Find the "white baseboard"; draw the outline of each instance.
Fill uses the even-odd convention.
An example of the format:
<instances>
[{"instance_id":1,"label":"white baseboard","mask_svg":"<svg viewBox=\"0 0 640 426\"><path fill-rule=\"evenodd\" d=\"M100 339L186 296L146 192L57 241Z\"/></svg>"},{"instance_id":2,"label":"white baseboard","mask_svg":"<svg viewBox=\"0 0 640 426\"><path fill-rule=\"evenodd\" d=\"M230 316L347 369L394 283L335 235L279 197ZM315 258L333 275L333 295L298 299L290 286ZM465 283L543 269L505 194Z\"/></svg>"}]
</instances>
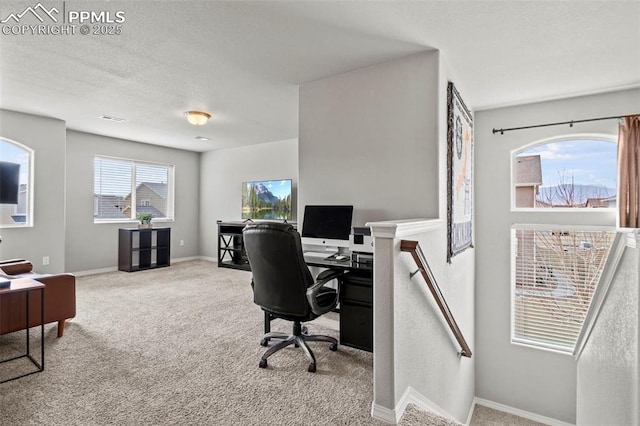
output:
<instances>
[{"instance_id":1,"label":"white baseboard","mask_svg":"<svg viewBox=\"0 0 640 426\"><path fill-rule=\"evenodd\" d=\"M575 426L573 424L537 414L516 408L481 398L475 397L473 405L481 405L490 408L508 413L531 420L552 426Z\"/></svg>"},{"instance_id":2,"label":"white baseboard","mask_svg":"<svg viewBox=\"0 0 640 426\"><path fill-rule=\"evenodd\" d=\"M191 256L189 257L185 257L181 258L171 259L171 263L176 263L195 260L202 260L211 261L217 263L217 259L211 257L197 256Z\"/></svg>"},{"instance_id":3,"label":"white baseboard","mask_svg":"<svg viewBox=\"0 0 640 426\"><path fill-rule=\"evenodd\" d=\"M104 268L89 270L72 272L72 274L76 276L76 277L83 276L93 275L117 271L117 267L110 267L108 268Z\"/></svg>"},{"instance_id":4,"label":"white baseboard","mask_svg":"<svg viewBox=\"0 0 640 426\"><path fill-rule=\"evenodd\" d=\"M382 406L372 403L371 414L372 417L379 420L392 424L397 424L402 414L402 412L399 417L396 410L392 410Z\"/></svg>"},{"instance_id":5,"label":"white baseboard","mask_svg":"<svg viewBox=\"0 0 640 426\"><path fill-rule=\"evenodd\" d=\"M85 276L106 273L118 271L117 266L113 267L103 268L97 269L80 271L72 272L76 277ZM194 260L204 260L212 262L217 264L217 259L213 257L199 256L191 256L187 257L171 259L171 263L176 263Z\"/></svg>"},{"instance_id":6,"label":"white baseboard","mask_svg":"<svg viewBox=\"0 0 640 426\"><path fill-rule=\"evenodd\" d=\"M371 415L375 418L393 424L397 424L404 413L409 403L412 403L421 409L451 420L456 421L452 416L432 401L427 398L411 387L407 387L407 389L393 410L372 403Z\"/></svg>"}]
</instances>

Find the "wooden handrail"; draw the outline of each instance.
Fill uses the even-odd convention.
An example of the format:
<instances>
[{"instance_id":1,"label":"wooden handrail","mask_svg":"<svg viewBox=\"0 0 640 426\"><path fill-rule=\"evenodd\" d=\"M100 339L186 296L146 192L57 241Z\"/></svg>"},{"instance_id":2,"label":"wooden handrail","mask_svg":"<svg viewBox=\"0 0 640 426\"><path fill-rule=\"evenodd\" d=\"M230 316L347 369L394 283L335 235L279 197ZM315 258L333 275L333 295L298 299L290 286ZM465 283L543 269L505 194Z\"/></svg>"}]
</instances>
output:
<instances>
[{"instance_id":1,"label":"wooden handrail","mask_svg":"<svg viewBox=\"0 0 640 426\"><path fill-rule=\"evenodd\" d=\"M420 247L418 241L402 240L400 247L401 251L410 252L419 269L441 312L449 326L461 348L460 355L471 358L472 353L457 324L449 308Z\"/></svg>"}]
</instances>

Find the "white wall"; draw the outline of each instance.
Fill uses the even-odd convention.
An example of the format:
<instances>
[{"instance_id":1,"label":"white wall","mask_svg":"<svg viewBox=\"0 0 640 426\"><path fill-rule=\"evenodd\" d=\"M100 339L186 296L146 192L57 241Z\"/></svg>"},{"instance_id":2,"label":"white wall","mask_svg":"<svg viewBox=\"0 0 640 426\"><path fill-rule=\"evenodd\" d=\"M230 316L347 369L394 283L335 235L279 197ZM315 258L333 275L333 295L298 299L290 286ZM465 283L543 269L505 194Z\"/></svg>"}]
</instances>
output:
<instances>
[{"instance_id":1,"label":"white wall","mask_svg":"<svg viewBox=\"0 0 640 426\"><path fill-rule=\"evenodd\" d=\"M634 113L640 112L640 89L477 112L475 118L476 159L475 163L476 251L476 340L477 344L476 395L481 398L574 424L576 417L576 362L569 356L510 344L510 227L512 223L545 223L576 224L586 222L572 213L551 212L542 219L537 219L528 212L510 212L510 151L533 142L554 136L578 134L617 134L617 122L613 120L577 124L572 128L566 125L508 132L503 135L491 133L493 128L504 128ZM604 212L590 212L587 217L589 221L605 225L615 225L615 213Z\"/></svg>"},{"instance_id":2,"label":"white wall","mask_svg":"<svg viewBox=\"0 0 640 426\"><path fill-rule=\"evenodd\" d=\"M353 71L306 84L300 87L299 162L300 168L299 210L307 204L354 204L354 224L421 217L446 219L446 87L450 72L439 52L432 51ZM433 311L431 296L417 278L408 281L410 255L398 253L399 239L387 242L376 238L376 269L374 281L374 414L402 410L403 399L410 387L442 409L443 413L465 422L474 394L474 360L458 358L447 331L438 320L440 314ZM451 266L446 263L446 227L442 227L427 236L414 236L425 241L430 260L446 298L468 340L473 346L474 296L474 250L470 249L455 258Z\"/></svg>"},{"instance_id":3,"label":"white wall","mask_svg":"<svg viewBox=\"0 0 640 426\"><path fill-rule=\"evenodd\" d=\"M578 361L577 374L577 425L637 425L639 421L639 344L639 301L640 249L628 247L624 253L604 304L588 341Z\"/></svg>"},{"instance_id":4,"label":"white wall","mask_svg":"<svg viewBox=\"0 0 640 426\"><path fill-rule=\"evenodd\" d=\"M217 259L217 243L218 233L216 220L241 220L241 191L243 182L261 180L292 179L292 205L296 207L296 196L298 177L298 145L296 139L281 141L245 147L205 152L201 155L200 176L200 255ZM296 212L294 207L293 221L297 220Z\"/></svg>"},{"instance_id":5,"label":"white wall","mask_svg":"<svg viewBox=\"0 0 640 426\"><path fill-rule=\"evenodd\" d=\"M118 228L138 226L136 221L125 223L93 223L94 198L94 156L101 155L175 165L175 218L174 222L156 223L156 226L171 226L171 259L199 256L199 209L200 153L157 146L74 131L67 131L67 162L69 166L67 170L66 225L66 271L73 272L84 271L116 267L118 260ZM180 240L184 240L184 246L179 245Z\"/></svg>"},{"instance_id":6,"label":"white wall","mask_svg":"<svg viewBox=\"0 0 640 426\"><path fill-rule=\"evenodd\" d=\"M42 273L65 272L65 153L66 149L65 138L65 122L61 120L0 109L0 136L16 141L34 150L35 163L34 168L34 220L33 227L1 228L0 231L3 241L0 245L0 259L23 258L32 261L35 270ZM50 263L47 267L41 263L44 256L50 257Z\"/></svg>"},{"instance_id":7,"label":"white wall","mask_svg":"<svg viewBox=\"0 0 640 426\"><path fill-rule=\"evenodd\" d=\"M420 217L436 217L438 213L438 169L436 159L438 154L437 134L438 65L437 52L428 52L334 76L302 85L299 92L299 193L298 204L300 212L308 204L354 204L354 225L362 226L365 222Z\"/></svg>"}]
</instances>

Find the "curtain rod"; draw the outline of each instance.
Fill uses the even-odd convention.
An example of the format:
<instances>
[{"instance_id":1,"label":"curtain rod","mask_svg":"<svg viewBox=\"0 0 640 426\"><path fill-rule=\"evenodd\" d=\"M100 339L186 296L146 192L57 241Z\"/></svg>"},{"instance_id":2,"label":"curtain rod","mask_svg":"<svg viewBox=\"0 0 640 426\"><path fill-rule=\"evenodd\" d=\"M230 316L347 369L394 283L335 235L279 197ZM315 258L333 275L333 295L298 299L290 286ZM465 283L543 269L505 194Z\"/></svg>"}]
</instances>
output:
<instances>
[{"instance_id":1,"label":"curtain rod","mask_svg":"<svg viewBox=\"0 0 640 426\"><path fill-rule=\"evenodd\" d=\"M574 120L562 122L547 123L543 124L534 125L519 127L509 128L493 129L492 132L493 134L500 133L501 135L508 131L512 131L526 129L544 127L561 125L565 125L567 124L571 127L573 127L573 124L586 122L606 120L617 119L621 119L627 117L632 117L638 114L631 114L629 115L614 116L595 118L578 120Z\"/></svg>"}]
</instances>

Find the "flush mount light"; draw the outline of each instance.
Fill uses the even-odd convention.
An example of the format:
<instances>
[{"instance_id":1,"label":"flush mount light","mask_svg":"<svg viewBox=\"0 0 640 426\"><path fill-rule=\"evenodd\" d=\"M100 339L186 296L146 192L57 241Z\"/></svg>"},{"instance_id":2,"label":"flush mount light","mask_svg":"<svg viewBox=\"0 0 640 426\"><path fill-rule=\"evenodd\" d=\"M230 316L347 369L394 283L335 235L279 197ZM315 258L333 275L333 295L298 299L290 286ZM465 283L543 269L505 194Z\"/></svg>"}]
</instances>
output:
<instances>
[{"instance_id":1,"label":"flush mount light","mask_svg":"<svg viewBox=\"0 0 640 426\"><path fill-rule=\"evenodd\" d=\"M111 116L103 115L99 118L106 120L116 122L122 122L126 121L125 119Z\"/></svg>"},{"instance_id":2,"label":"flush mount light","mask_svg":"<svg viewBox=\"0 0 640 426\"><path fill-rule=\"evenodd\" d=\"M212 139L202 136L197 136L194 138L202 141L209 141Z\"/></svg>"},{"instance_id":3,"label":"flush mount light","mask_svg":"<svg viewBox=\"0 0 640 426\"><path fill-rule=\"evenodd\" d=\"M186 111L185 114L189 122L194 125L204 125L208 120L211 116L210 114L205 112L199 111Z\"/></svg>"}]
</instances>

